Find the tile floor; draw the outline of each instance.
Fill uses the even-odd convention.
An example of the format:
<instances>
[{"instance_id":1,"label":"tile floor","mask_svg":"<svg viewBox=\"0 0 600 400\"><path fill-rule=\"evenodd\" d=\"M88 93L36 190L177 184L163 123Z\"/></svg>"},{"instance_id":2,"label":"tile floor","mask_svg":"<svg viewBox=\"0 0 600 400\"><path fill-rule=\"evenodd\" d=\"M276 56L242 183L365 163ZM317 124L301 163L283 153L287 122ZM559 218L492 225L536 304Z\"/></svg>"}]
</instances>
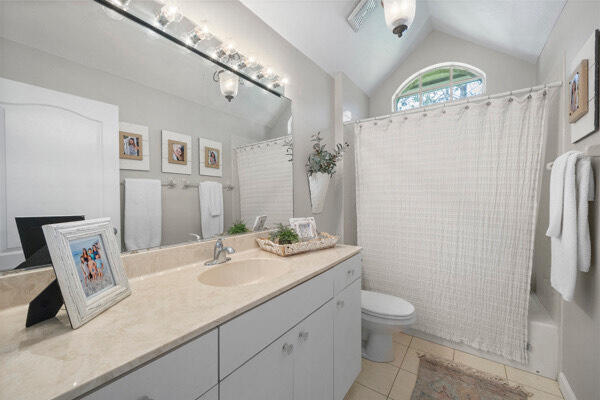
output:
<instances>
[{"instance_id":1,"label":"tile floor","mask_svg":"<svg viewBox=\"0 0 600 400\"><path fill-rule=\"evenodd\" d=\"M428 353L441 357L457 361L477 369L500 376L512 383L521 385L534 395L528 400L563 400L562 396L556 381L518 369L472 355L447 347L402 333L394 335L395 359L389 363L376 363L362 359L362 371L346 396L344 400L409 400L416 381L419 360L416 352Z\"/></svg>"}]
</instances>

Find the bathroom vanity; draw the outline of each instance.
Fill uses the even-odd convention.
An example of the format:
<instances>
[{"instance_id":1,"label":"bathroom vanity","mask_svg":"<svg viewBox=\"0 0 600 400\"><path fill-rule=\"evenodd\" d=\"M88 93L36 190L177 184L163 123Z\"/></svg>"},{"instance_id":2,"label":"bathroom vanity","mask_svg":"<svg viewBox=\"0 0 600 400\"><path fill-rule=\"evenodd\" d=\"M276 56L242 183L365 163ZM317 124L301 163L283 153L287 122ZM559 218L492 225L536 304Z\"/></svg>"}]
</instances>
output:
<instances>
[{"instance_id":1,"label":"bathroom vanity","mask_svg":"<svg viewBox=\"0 0 600 400\"><path fill-rule=\"evenodd\" d=\"M71 330L64 314L26 330L21 326L26 307L16 307L0 312L0 318L9 324L0 329L0 398L39 399L178 399L229 400L252 399L342 399L361 369L360 285L361 267L360 247L338 246L334 248L283 259L255 248L236 252L229 263L207 268L200 262L163 270L131 279L132 295L79 329ZM184 246L188 252L207 254L211 242ZM135 266L132 260L123 259L127 269ZM245 263L252 263L252 272L244 271ZM141 262L151 256L147 253L138 255ZM265 279L253 276L258 269ZM164 248L153 253L170 252ZM238 273L230 274L233 267Z\"/></svg>"}]
</instances>

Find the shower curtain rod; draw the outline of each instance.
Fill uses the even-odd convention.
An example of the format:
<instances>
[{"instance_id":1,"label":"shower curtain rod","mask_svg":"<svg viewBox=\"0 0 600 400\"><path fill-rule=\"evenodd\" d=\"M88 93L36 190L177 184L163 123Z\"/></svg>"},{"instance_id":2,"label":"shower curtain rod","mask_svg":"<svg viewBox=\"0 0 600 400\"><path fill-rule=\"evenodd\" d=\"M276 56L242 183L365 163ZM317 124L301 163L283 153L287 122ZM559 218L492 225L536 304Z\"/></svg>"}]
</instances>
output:
<instances>
[{"instance_id":1,"label":"shower curtain rod","mask_svg":"<svg viewBox=\"0 0 600 400\"><path fill-rule=\"evenodd\" d=\"M385 115L363 119L346 122L343 125L348 125L380 120L416 113L420 113L440 109L472 103L478 103L484 101L528 93L531 93L550 88L563 86L561 81L556 81L550 83L512 91L504 92L487 96L476 96L453 102L432 105Z\"/></svg>"}]
</instances>

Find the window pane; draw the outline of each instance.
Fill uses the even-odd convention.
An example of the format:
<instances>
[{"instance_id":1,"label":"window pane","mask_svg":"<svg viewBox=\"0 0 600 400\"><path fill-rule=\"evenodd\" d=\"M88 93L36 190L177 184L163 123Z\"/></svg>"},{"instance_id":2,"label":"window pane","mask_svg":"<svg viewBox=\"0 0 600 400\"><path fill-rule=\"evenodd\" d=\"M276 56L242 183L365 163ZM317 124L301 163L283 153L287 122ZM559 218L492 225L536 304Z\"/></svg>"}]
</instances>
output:
<instances>
[{"instance_id":1,"label":"window pane","mask_svg":"<svg viewBox=\"0 0 600 400\"><path fill-rule=\"evenodd\" d=\"M456 81L468 79L476 77L477 76L473 73L464 69L454 68L453 71L453 81Z\"/></svg>"},{"instance_id":2,"label":"window pane","mask_svg":"<svg viewBox=\"0 0 600 400\"><path fill-rule=\"evenodd\" d=\"M404 94L418 89L419 87L419 78L417 78L411 82L401 93L402 94Z\"/></svg>"},{"instance_id":3,"label":"window pane","mask_svg":"<svg viewBox=\"0 0 600 400\"><path fill-rule=\"evenodd\" d=\"M459 99L467 97L481 95L483 92L483 84L482 79L479 79L453 86L453 99Z\"/></svg>"},{"instance_id":4,"label":"window pane","mask_svg":"<svg viewBox=\"0 0 600 400\"><path fill-rule=\"evenodd\" d=\"M419 96L420 95L416 94L414 95L406 96L398 98L396 102L396 110L399 111L406 110L414 108L419 107Z\"/></svg>"},{"instance_id":5,"label":"window pane","mask_svg":"<svg viewBox=\"0 0 600 400\"><path fill-rule=\"evenodd\" d=\"M426 89L425 88L450 82L450 68L440 68L426 73L422 75L422 88Z\"/></svg>"},{"instance_id":6,"label":"window pane","mask_svg":"<svg viewBox=\"0 0 600 400\"><path fill-rule=\"evenodd\" d=\"M429 91L423 92L423 98L422 105L425 106L437 103L441 103L451 100L450 89L451 88L447 87L446 88L442 88Z\"/></svg>"}]
</instances>

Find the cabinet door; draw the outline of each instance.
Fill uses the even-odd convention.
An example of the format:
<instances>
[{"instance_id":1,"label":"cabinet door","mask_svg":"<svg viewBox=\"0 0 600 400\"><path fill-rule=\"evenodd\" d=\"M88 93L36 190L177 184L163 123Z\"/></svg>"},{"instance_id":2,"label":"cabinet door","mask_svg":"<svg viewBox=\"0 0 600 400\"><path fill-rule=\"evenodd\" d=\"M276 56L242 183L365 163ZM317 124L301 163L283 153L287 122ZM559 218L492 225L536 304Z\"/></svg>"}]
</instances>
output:
<instances>
[{"instance_id":1,"label":"cabinet door","mask_svg":"<svg viewBox=\"0 0 600 400\"><path fill-rule=\"evenodd\" d=\"M219 396L218 391L218 385L214 387L213 388L203 395L198 399L196 400L218 400Z\"/></svg>"},{"instance_id":2,"label":"cabinet door","mask_svg":"<svg viewBox=\"0 0 600 400\"><path fill-rule=\"evenodd\" d=\"M333 301L335 309L334 316L334 400L342 400L361 370L361 296L360 298L361 281L357 280L337 295Z\"/></svg>"},{"instance_id":3,"label":"cabinet door","mask_svg":"<svg viewBox=\"0 0 600 400\"><path fill-rule=\"evenodd\" d=\"M233 372L220 383L220 400L293 400L293 370L294 364L293 359L296 352L296 338L299 332L294 328L259 353Z\"/></svg>"},{"instance_id":4,"label":"cabinet door","mask_svg":"<svg viewBox=\"0 0 600 400\"><path fill-rule=\"evenodd\" d=\"M329 301L297 326L296 347L294 363L294 400L328 400L333 399L333 301Z\"/></svg>"}]
</instances>

